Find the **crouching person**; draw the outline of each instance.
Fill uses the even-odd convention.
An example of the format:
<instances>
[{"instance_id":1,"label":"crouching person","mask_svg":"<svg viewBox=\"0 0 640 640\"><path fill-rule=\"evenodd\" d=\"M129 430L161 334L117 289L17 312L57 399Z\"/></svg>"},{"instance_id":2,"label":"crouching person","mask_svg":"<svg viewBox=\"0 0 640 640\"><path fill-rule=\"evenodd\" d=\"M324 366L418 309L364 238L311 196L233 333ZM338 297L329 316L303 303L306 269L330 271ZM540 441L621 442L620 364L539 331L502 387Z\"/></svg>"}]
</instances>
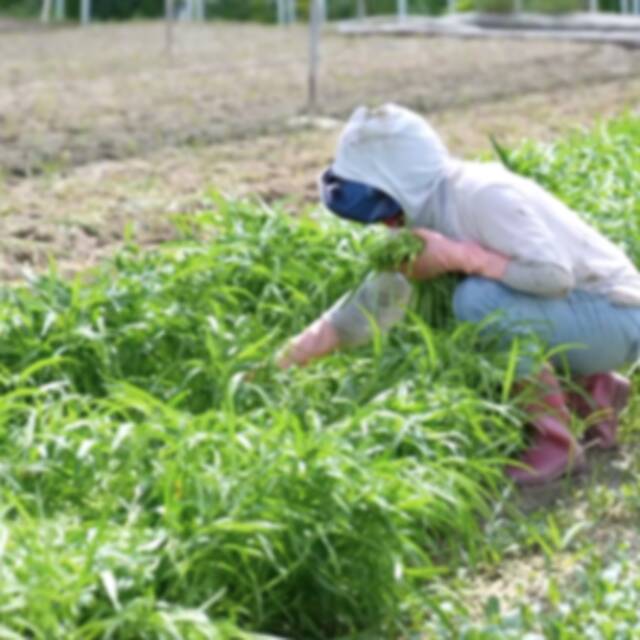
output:
<instances>
[{"instance_id":1,"label":"crouching person","mask_svg":"<svg viewBox=\"0 0 640 640\"><path fill-rule=\"evenodd\" d=\"M370 315L384 332L403 317L412 293L408 279L427 280L452 272L466 276L454 293L453 308L457 320L476 323L495 315L499 320L488 325L507 338L528 327L550 348L574 345L562 354L583 393L566 394L549 365L536 380L520 381L541 388L538 400L527 407L534 440L519 464L506 470L518 484L544 484L584 465L584 446L614 447L616 442L619 415L629 399L629 381L614 371L640 358L640 274L624 253L543 188L495 163L465 162L452 158L435 132L422 117L396 105L387 105L375 110L357 109L340 136L334 162L321 177L321 199L334 214L360 223L410 227L425 243L425 249L403 272L372 274L355 293L349 294L288 344L278 362L282 368L304 365L339 348L361 344L370 339ZM583 442L577 442L569 429L570 409L591 421Z\"/></svg>"}]
</instances>

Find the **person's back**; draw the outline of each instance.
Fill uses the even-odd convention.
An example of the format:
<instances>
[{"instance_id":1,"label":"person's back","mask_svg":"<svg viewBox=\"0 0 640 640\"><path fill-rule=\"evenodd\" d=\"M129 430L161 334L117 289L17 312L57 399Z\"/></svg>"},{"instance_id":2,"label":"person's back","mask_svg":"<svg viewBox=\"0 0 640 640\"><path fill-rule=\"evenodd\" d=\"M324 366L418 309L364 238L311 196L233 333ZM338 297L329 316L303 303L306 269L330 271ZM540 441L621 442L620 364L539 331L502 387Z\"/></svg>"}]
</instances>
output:
<instances>
[{"instance_id":1,"label":"person's back","mask_svg":"<svg viewBox=\"0 0 640 640\"><path fill-rule=\"evenodd\" d=\"M570 270L574 288L605 295L615 304L640 306L640 274L623 252L561 201L532 180L513 173L498 163L459 162L454 164L447 180L453 204L449 211L455 218L454 228L458 229L458 240L477 241L534 263L543 258L551 247L555 255ZM530 224L531 218L540 225Z\"/></svg>"}]
</instances>

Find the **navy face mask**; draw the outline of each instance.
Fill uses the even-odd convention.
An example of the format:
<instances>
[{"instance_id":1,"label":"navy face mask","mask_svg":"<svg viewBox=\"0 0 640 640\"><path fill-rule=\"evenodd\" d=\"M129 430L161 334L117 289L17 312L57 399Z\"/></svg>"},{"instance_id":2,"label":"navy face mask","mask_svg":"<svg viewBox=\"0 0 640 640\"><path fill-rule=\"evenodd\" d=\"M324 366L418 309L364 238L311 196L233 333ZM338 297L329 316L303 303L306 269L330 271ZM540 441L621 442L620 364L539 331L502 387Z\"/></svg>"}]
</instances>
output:
<instances>
[{"instance_id":1,"label":"navy face mask","mask_svg":"<svg viewBox=\"0 0 640 640\"><path fill-rule=\"evenodd\" d=\"M365 184L340 178L328 168L321 177L320 187L322 200L326 207L340 217L366 224L376 223L392 218L401 212L401 207L396 201L385 193Z\"/></svg>"}]
</instances>

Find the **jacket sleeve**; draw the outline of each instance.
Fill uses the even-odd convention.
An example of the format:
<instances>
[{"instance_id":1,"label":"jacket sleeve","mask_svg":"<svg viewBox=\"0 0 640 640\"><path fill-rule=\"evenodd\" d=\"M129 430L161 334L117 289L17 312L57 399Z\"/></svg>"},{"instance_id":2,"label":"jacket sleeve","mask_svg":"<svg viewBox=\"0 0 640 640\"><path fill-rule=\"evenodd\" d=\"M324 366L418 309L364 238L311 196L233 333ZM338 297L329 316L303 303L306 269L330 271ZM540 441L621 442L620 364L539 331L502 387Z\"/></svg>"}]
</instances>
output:
<instances>
[{"instance_id":1,"label":"jacket sleeve","mask_svg":"<svg viewBox=\"0 0 640 640\"><path fill-rule=\"evenodd\" d=\"M357 346L365 343L372 338L372 321L384 333L403 318L411 298L412 288L405 276L397 272L371 273L356 291L341 298L325 315L327 319L336 330L341 346Z\"/></svg>"},{"instance_id":2,"label":"jacket sleeve","mask_svg":"<svg viewBox=\"0 0 640 640\"><path fill-rule=\"evenodd\" d=\"M560 246L542 217L517 189L507 186L492 186L481 190L473 201L472 220L463 221L474 239L484 247L500 253L510 259L501 281L513 288L531 294L547 297L561 297L567 294L575 285L571 263L568 253Z\"/></svg>"}]
</instances>

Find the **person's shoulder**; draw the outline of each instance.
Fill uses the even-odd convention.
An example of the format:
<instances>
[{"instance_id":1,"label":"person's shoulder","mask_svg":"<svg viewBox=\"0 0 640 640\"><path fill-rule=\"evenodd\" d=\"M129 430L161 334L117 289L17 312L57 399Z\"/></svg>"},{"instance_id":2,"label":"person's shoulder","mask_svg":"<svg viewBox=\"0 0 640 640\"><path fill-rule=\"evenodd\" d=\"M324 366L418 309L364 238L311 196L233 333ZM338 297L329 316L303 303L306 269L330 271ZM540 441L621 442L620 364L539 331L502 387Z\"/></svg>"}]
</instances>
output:
<instances>
[{"instance_id":1,"label":"person's shoulder","mask_svg":"<svg viewBox=\"0 0 640 640\"><path fill-rule=\"evenodd\" d=\"M487 208L491 209L496 206L515 205L524 197L524 191L522 181L519 176L515 175L500 163L492 162L462 162L458 171L453 177L453 184L459 198L467 204L472 205L474 210Z\"/></svg>"},{"instance_id":2,"label":"person's shoulder","mask_svg":"<svg viewBox=\"0 0 640 640\"><path fill-rule=\"evenodd\" d=\"M475 192L489 190L499 190L512 188L517 188L518 182L518 176L514 174L501 164L496 162L487 162L465 161L458 164L457 170L452 177L455 183L460 187L470 192Z\"/></svg>"}]
</instances>

